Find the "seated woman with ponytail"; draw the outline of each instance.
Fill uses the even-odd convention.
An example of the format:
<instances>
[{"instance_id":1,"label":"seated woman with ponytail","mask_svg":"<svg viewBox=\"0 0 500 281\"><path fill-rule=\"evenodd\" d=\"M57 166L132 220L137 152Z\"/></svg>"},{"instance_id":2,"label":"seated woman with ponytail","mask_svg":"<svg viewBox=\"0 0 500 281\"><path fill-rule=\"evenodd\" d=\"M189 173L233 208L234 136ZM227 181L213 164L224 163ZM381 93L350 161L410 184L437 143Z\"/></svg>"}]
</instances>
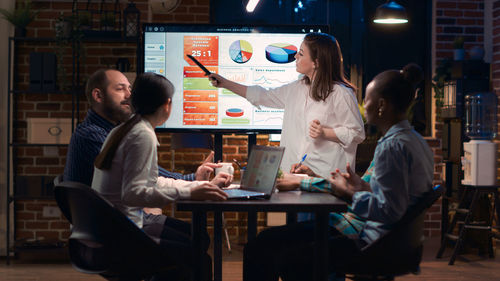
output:
<instances>
[{"instance_id":1,"label":"seated woman with ponytail","mask_svg":"<svg viewBox=\"0 0 500 281\"><path fill-rule=\"evenodd\" d=\"M226 200L227 196L219 187L230 185L233 176L220 172L212 181L187 181L171 179L158 176L157 151L158 143L154 128L164 123L169 117L172 105L173 85L165 77L151 73L146 73L138 76L132 88L131 101L135 114L132 118L112 130L108 136L99 155L96 159L92 187L133 221L139 228L143 228L143 208L148 207L152 208L163 207L174 201L183 199L198 200ZM163 231L159 231L158 235L147 233L168 251L172 252L172 263L192 267L190 232L189 225L179 220L169 218ZM210 257L206 254L207 267L211 268ZM209 275L206 280L211 280Z\"/></svg>"},{"instance_id":2,"label":"seated woman with ponytail","mask_svg":"<svg viewBox=\"0 0 500 281\"><path fill-rule=\"evenodd\" d=\"M379 140L368 173L362 178L353 172L347 164L347 173L341 173L339 169L332 171L332 177L327 179L298 177L288 174L276 184L280 190L291 190L299 188L304 191L329 192L349 203L350 207L348 213L331 215L329 233L329 252L328 261L331 266L330 270L334 273L336 266L356 258L364 246L370 245L391 229L392 225L400 220L407 210L413 206L422 196L432 188L434 159L432 152L427 143L408 123L406 112L415 97L415 87L422 78L422 71L416 64L409 64L401 70L388 70L377 75L367 86L364 106L367 123L377 126L383 135ZM246 245L244 251L244 280L277 281L280 276L283 281L298 280L310 280L313 275L314 261L314 222L302 222L295 224L270 228L263 231L253 240Z\"/></svg>"}]
</instances>

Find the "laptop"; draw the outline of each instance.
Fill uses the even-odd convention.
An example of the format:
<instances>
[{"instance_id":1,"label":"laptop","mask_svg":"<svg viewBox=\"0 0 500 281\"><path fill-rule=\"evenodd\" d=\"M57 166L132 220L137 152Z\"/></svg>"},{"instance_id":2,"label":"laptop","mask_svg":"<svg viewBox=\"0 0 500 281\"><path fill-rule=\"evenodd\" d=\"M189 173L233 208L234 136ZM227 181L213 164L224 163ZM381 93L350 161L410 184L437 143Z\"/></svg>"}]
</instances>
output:
<instances>
[{"instance_id":1,"label":"laptop","mask_svg":"<svg viewBox=\"0 0 500 281\"><path fill-rule=\"evenodd\" d=\"M228 199L269 199L274 191L275 184L282 159L285 147L265 146L261 146L253 145L248 162L240 184L239 188L223 189L228 195Z\"/></svg>"}]
</instances>

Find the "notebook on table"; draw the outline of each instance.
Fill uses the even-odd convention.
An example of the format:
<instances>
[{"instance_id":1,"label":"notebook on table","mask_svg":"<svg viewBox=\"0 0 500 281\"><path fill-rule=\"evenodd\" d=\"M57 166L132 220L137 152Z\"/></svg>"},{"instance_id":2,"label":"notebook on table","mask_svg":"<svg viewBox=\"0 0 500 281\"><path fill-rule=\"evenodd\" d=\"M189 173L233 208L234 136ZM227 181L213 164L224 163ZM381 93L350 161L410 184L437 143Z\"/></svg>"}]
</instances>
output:
<instances>
[{"instance_id":1,"label":"notebook on table","mask_svg":"<svg viewBox=\"0 0 500 281\"><path fill-rule=\"evenodd\" d=\"M228 199L266 199L270 198L274 190L276 180L284 152L285 147L263 146L253 145L248 162L242 179L239 188L226 189L224 190L228 195Z\"/></svg>"}]
</instances>

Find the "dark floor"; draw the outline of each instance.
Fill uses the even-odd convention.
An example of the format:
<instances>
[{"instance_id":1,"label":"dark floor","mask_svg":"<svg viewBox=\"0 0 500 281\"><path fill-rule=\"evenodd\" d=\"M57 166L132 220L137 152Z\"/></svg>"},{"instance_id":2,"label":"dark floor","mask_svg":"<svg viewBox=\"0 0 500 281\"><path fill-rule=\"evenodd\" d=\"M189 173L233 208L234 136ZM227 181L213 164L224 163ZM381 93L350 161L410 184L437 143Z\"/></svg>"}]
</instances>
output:
<instances>
[{"instance_id":1,"label":"dark floor","mask_svg":"<svg viewBox=\"0 0 500 281\"><path fill-rule=\"evenodd\" d=\"M423 262L421 264L421 273L418 275L408 275L397 278L397 280L405 281L416 280L451 280L455 281L464 280L500 280L500 257L496 256L493 260L486 257L480 257L476 255L467 255L457 259L455 265L451 266L448 265L448 260L451 253L451 248L446 251L443 259L434 259L440 242L436 239L430 239L425 242ZM0 280L47 281L64 281L68 280L72 281L87 280L105 280L97 276L83 274L76 271L67 263L55 262L51 262L46 258L28 262L29 257L25 256L22 260L16 260L9 266L6 265L4 260L0 260ZM228 253L226 248L224 249L223 278L224 281L237 281L242 280L241 273L242 261L242 245L238 245L232 244L233 249L232 253Z\"/></svg>"}]
</instances>

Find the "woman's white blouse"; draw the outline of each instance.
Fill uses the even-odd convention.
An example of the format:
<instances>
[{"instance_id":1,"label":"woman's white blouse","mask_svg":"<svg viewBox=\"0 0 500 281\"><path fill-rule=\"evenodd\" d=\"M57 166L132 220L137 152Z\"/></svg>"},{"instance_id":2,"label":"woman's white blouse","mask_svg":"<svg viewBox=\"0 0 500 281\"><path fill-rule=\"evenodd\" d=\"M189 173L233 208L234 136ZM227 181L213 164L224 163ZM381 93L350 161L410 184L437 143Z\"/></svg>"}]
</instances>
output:
<instances>
[{"instance_id":1,"label":"woman's white blouse","mask_svg":"<svg viewBox=\"0 0 500 281\"><path fill-rule=\"evenodd\" d=\"M111 169L107 170L102 170L95 168L91 187L112 203L142 229L142 211L143 207L163 207L169 203L178 199L186 199L190 198L191 192L191 188L200 185L200 181L191 182L161 177L158 176L158 168L157 147L160 146L152 125L147 121L143 119L133 127L122 140L113 159ZM103 146L104 147L118 127L112 130L108 136Z\"/></svg>"},{"instance_id":2,"label":"woman's white blouse","mask_svg":"<svg viewBox=\"0 0 500 281\"><path fill-rule=\"evenodd\" d=\"M284 114L281 141L280 146L286 147L281 166L283 171L288 172L292 164L300 162L303 155L307 153L307 157L303 164L308 166L317 174L325 178L329 178L331 172L338 168L343 172L348 161L354 169L357 144L365 139L364 126L359 110L356 98L352 90L342 85L335 85L331 94L325 101L314 101L309 94L309 87L301 79L277 88L267 90L259 86L252 86L248 87L246 95L247 100L256 106L262 105L267 107L284 109ZM309 135L309 124L313 119L318 119L323 127L332 128L341 142L339 143L321 139L312 139Z\"/></svg>"}]
</instances>

